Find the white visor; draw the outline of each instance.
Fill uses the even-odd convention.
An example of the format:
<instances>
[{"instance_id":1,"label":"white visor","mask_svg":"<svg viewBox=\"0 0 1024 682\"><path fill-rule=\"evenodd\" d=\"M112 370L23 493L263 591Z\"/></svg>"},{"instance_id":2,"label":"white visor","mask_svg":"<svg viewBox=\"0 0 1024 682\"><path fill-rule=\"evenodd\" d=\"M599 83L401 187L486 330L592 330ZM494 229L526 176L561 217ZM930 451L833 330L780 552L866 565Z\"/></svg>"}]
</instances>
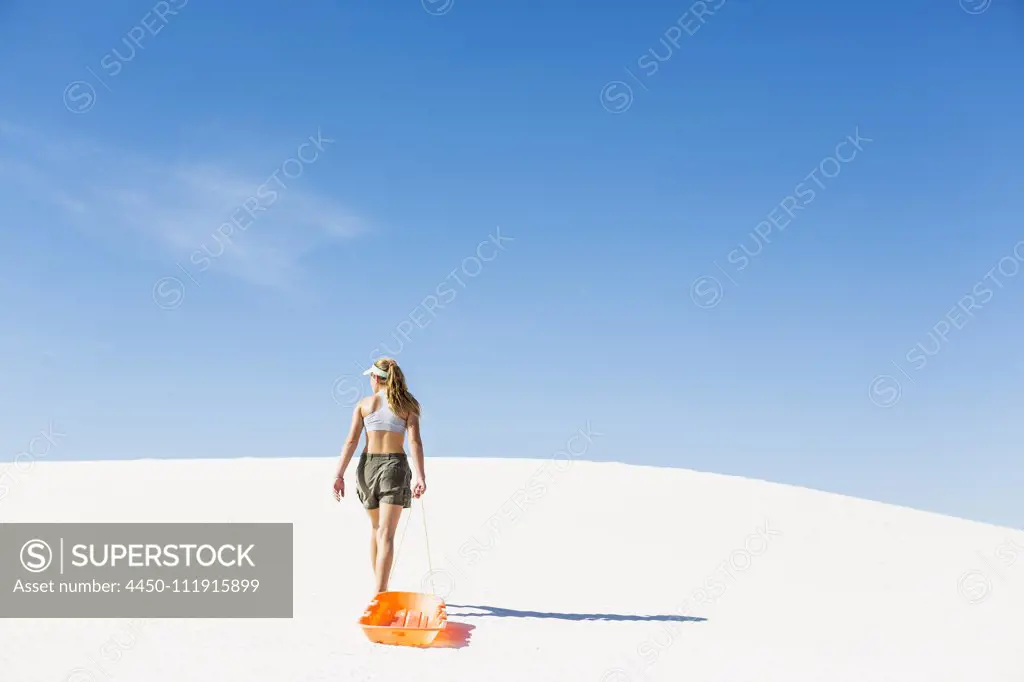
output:
<instances>
[{"instance_id":1,"label":"white visor","mask_svg":"<svg viewBox=\"0 0 1024 682\"><path fill-rule=\"evenodd\" d=\"M375 365L371 365L371 367L363 372L363 376L372 374L378 377L387 379L388 374L386 371L382 370Z\"/></svg>"}]
</instances>

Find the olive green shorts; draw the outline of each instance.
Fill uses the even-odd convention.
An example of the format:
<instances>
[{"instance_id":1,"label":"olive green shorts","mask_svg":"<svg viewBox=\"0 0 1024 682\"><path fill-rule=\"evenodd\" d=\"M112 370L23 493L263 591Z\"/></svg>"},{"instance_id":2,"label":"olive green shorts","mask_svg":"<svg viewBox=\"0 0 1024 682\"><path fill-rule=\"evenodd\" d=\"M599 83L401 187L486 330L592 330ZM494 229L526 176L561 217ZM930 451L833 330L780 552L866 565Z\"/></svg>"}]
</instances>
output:
<instances>
[{"instance_id":1,"label":"olive green shorts","mask_svg":"<svg viewBox=\"0 0 1024 682\"><path fill-rule=\"evenodd\" d=\"M357 494L366 509L371 510L378 509L381 503L400 505L404 508L410 508L412 496L411 485L412 473L407 457L404 453L375 454L371 455L364 450L357 466Z\"/></svg>"}]
</instances>

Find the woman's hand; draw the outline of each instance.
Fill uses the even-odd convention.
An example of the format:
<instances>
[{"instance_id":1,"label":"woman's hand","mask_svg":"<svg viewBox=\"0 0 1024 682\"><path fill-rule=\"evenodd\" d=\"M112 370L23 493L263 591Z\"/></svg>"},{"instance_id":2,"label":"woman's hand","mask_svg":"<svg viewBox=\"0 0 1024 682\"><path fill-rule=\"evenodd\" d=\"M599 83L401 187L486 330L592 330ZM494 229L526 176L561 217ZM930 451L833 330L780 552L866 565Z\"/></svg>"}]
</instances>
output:
<instances>
[{"instance_id":1,"label":"woman's hand","mask_svg":"<svg viewBox=\"0 0 1024 682\"><path fill-rule=\"evenodd\" d=\"M333 487L333 493L336 500L339 501L344 495L345 488L343 476L338 475L335 480Z\"/></svg>"},{"instance_id":2,"label":"woman's hand","mask_svg":"<svg viewBox=\"0 0 1024 682\"><path fill-rule=\"evenodd\" d=\"M414 481L412 488L412 494L414 498L419 498L425 493L426 489L426 484L424 478L420 476L417 476Z\"/></svg>"}]
</instances>

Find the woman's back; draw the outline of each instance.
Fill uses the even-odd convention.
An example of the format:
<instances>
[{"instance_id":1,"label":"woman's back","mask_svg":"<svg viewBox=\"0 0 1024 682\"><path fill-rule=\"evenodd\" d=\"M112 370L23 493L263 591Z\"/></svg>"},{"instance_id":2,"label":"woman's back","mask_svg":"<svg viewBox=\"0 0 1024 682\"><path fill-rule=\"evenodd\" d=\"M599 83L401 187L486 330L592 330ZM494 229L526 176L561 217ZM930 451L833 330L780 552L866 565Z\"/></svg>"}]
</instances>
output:
<instances>
[{"instance_id":1,"label":"woman's back","mask_svg":"<svg viewBox=\"0 0 1024 682\"><path fill-rule=\"evenodd\" d=\"M397 415L391 409L384 390L380 390L377 394L365 398L361 406L361 412L367 435L367 452L374 454L399 453L404 452L404 444L407 421L405 415Z\"/></svg>"}]
</instances>

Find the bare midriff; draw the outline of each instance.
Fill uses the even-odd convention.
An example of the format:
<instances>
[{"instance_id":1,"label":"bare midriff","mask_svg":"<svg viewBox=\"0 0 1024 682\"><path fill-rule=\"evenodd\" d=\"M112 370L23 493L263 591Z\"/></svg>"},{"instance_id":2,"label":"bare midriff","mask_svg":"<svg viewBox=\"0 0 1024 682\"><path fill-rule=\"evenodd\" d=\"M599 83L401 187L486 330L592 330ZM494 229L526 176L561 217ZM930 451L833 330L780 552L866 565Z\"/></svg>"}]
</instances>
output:
<instances>
[{"instance_id":1,"label":"bare midriff","mask_svg":"<svg viewBox=\"0 0 1024 682\"><path fill-rule=\"evenodd\" d=\"M405 434L403 433L384 431L367 431L367 451L369 455L379 454L404 453L404 446Z\"/></svg>"}]
</instances>

